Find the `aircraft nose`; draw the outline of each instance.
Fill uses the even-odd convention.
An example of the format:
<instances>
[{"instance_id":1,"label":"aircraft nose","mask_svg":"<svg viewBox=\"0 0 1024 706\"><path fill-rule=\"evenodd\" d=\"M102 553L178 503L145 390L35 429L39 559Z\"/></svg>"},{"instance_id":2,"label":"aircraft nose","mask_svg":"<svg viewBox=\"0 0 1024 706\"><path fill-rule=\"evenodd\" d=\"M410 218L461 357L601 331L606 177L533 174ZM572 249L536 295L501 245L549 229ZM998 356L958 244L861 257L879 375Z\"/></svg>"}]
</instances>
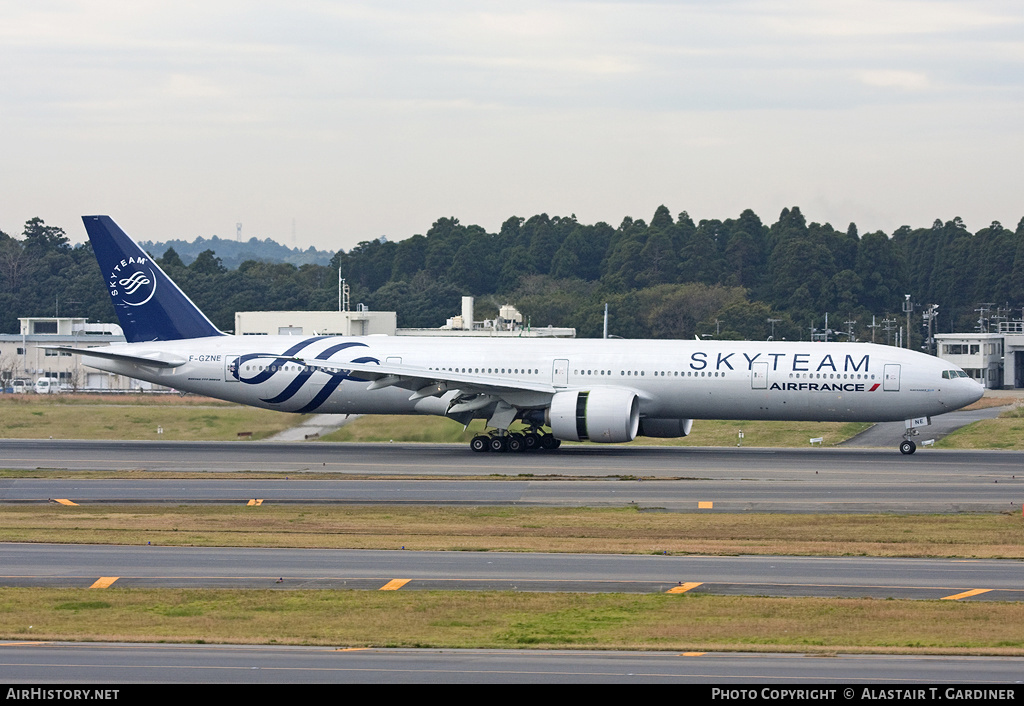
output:
<instances>
[{"instance_id":1,"label":"aircraft nose","mask_svg":"<svg viewBox=\"0 0 1024 706\"><path fill-rule=\"evenodd\" d=\"M966 406L975 402L982 398L985 389L983 385L975 380L969 379L964 381L968 383L963 390L963 401L959 406Z\"/></svg>"}]
</instances>

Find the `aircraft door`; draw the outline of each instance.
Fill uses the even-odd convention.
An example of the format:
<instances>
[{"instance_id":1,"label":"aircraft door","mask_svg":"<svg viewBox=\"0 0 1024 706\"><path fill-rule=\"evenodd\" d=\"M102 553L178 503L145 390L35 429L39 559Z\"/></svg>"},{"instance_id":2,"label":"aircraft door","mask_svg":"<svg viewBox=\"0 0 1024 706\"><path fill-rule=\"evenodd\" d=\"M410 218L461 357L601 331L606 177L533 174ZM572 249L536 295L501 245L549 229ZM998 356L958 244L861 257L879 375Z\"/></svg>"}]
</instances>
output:
<instances>
[{"instance_id":1,"label":"aircraft door","mask_svg":"<svg viewBox=\"0 0 1024 706\"><path fill-rule=\"evenodd\" d=\"M900 364L887 364L884 366L883 383L883 391L900 391Z\"/></svg>"},{"instance_id":2,"label":"aircraft door","mask_svg":"<svg viewBox=\"0 0 1024 706\"><path fill-rule=\"evenodd\" d=\"M754 362L751 366L751 385L752 389L767 389L768 367L768 362Z\"/></svg>"},{"instance_id":3,"label":"aircraft door","mask_svg":"<svg viewBox=\"0 0 1024 706\"><path fill-rule=\"evenodd\" d=\"M559 385L568 386L568 373L569 361L566 359L558 359L553 362L552 379L553 385Z\"/></svg>"},{"instance_id":4,"label":"aircraft door","mask_svg":"<svg viewBox=\"0 0 1024 706\"><path fill-rule=\"evenodd\" d=\"M237 369L238 365L239 355L226 355L224 361L224 381L229 382L238 382Z\"/></svg>"}]
</instances>

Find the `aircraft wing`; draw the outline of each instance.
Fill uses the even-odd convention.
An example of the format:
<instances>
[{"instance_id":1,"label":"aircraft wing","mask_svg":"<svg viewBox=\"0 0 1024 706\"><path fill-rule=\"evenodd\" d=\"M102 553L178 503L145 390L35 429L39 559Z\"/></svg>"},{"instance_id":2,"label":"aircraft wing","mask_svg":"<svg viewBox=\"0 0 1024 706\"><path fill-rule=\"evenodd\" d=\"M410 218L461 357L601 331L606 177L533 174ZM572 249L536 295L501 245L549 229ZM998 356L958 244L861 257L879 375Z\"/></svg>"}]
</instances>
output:
<instances>
[{"instance_id":1,"label":"aircraft wing","mask_svg":"<svg viewBox=\"0 0 1024 706\"><path fill-rule=\"evenodd\" d=\"M412 391L411 400L434 396L441 396L450 391L457 391L461 400L480 395L490 401L502 400L514 406L527 407L545 406L560 388L546 382L531 382L500 375L485 375L424 368L419 366L350 362L334 362L311 358L294 357L290 359L303 365L347 373L352 377L369 381L371 390L394 386ZM471 404L473 409L483 405L484 399L455 404ZM459 411L453 407L453 413Z\"/></svg>"},{"instance_id":2,"label":"aircraft wing","mask_svg":"<svg viewBox=\"0 0 1024 706\"><path fill-rule=\"evenodd\" d=\"M101 348L77 348L61 346L40 346L41 348L85 356L124 362L136 365L161 368L174 368L183 365L187 362L185 358L162 351L144 351L134 355L108 351Z\"/></svg>"}]
</instances>

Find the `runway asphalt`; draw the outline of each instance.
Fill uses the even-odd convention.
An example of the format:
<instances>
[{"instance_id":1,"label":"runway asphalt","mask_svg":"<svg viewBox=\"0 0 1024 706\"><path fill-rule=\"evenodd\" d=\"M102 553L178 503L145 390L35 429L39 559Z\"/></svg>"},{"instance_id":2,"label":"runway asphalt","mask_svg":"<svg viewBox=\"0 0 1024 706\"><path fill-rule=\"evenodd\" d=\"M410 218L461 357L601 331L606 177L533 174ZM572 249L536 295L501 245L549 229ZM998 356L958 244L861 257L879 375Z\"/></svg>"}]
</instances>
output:
<instances>
[{"instance_id":1,"label":"runway asphalt","mask_svg":"<svg viewBox=\"0 0 1024 706\"><path fill-rule=\"evenodd\" d=\"M8 468L75 470L148 470L158 477L146 479L17 478L0 480L0 502L44 502L48 499L65 499L75 502L156 502L243 503L256 499L266 502L467 504L472 505L632 506L686 512L1019 512L1024 498L1024 452L922 450L912 456L876 449L787 449L624 447L567 446L553 453L519 454L476 454L459 445L375 444L280 444L157 442L111 442L2 440L0 446L1 463ZM267 474L268 478L229 477L244 470ZM202 479L209 472L227 473L228 478Z\"/></svg>"},{"instance_id":2,"label":"runway asphalt","mask_svg":"<svg viewBox=\"0 0 1024 706\"><path fill-rule=\"evenodd\" d=\"M1020 561L854 557L690 556L401 551L78 545L0 543L0 586L91 587L102 577L106 587L321 589L379 590L394 581L402 581L401 590L472 590L647 593L686 592L732 595L854 597L919 599L994 600L1021 601L1024 597Z\"/></svg>"},{"instance_id":3,"label":"runway asphalt","mask_svg":"<svg viewBox=\"0 0 1024 706\"><path fill-rule=\"evenodd\" d=\"M962 684L1006 691L1008 703L1021 696L1019 682L1024 669L1024 658L931 655L888 655L668 652L555 650L343 649L331 647L100 643L0 642L0 665L5 685L29 684L55 690L65 685L96 684L119 691L115 699L124 703L153 698L163 684L227 684L260 688L260 696L295 696L295 692L278 692L266 687L277 684L579 684L678 684L707 685L685 691L686 698L712 697L712 685L743 685L763 700L771 702L839 701L858 702L892 688L905 695L925 686L938 687L936 693L944 699L957 700ZM785 698L783 690L793 683L813 690L813 697ZM243 689L231 692L238 698L251 694Z\"/></svg>"}]
</instances>

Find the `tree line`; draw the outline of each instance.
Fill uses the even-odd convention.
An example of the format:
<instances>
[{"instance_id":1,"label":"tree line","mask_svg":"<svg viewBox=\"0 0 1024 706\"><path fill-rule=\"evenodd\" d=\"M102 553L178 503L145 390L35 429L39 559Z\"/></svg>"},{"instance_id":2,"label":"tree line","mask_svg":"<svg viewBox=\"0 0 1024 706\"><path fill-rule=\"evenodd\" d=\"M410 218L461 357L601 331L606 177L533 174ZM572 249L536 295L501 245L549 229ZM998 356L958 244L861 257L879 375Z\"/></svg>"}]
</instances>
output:
<instances>
[{"instance_id":1,"label":"tree line","mask_svg":"<svg viewBox=\"0 0 1024 706\"><path fill-rule=\"evenodd\" d=\"M960 218L934 221L931 226L861 234L852 222L844 231L828 224L808 223L798 207L783 209L776 221L768 226L749 208L733 219L695 221L684 211L675 215L661 205L648 222L627 217L616 227L545 214L507 219L496 234L452 218L439 218L426 233L399 240L369 239L347 252L338 250L327 266L248 260L231 269L209 248L187 265L172 247L154 258L219 328L230 330L237 310L336 310L338 270L351 287L351 300L378 310L397 310L399 327L437 327L460 310L461 295L476 296L478 317L491 317L506 301L516 305L532 326L574 326L582 337L601 336L604 305L609 304L611 333L628 338L743 338L805 340L824 327L827 312L831 328L850 332L859 340L872 340L872 316L905 326L904 295L909 294L918 305L940 305L937 331L972 331L976 327L980 302L1019 310L1024 303L1024 217L1012 231L996 222L972 234ZM26 222L21 240L0 232L0 332L18 332L18 316L86 316L91 320L114 321L114 314L89 243L72 247L63 231L36 218ZM912 316L912 343L919 346L922 335L920 309ZM885 334L875 328L875 339L885 343Z\"/></svg>"}]
</instances>

